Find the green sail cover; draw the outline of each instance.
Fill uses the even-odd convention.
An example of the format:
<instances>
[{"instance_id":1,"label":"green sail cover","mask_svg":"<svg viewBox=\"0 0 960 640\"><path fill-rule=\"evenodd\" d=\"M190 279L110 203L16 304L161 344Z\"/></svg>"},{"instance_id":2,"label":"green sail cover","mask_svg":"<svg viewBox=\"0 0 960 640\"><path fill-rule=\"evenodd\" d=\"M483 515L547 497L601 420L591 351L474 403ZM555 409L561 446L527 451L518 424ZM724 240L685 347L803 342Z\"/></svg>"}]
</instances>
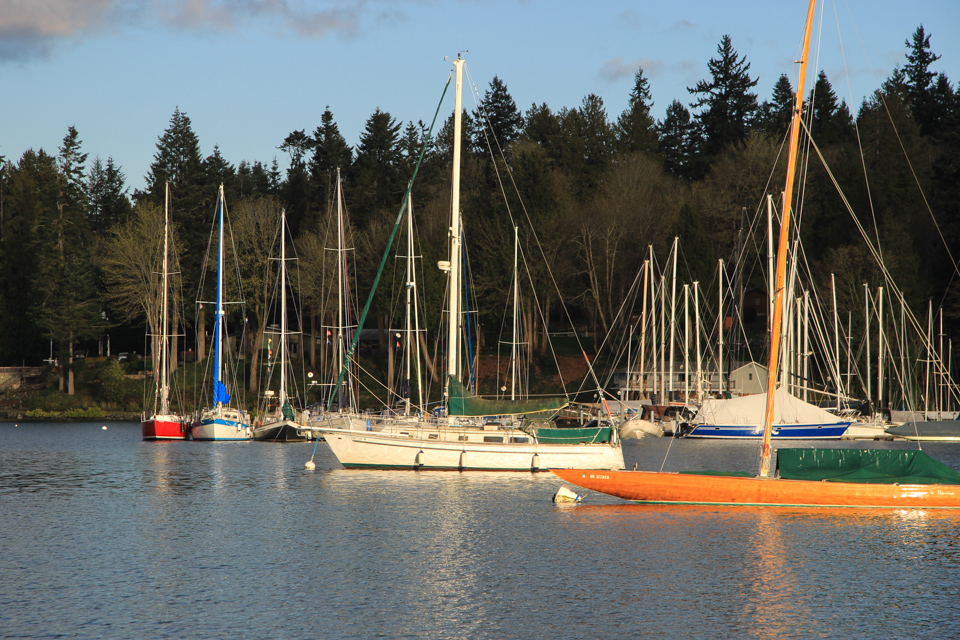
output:
<instances>
[{"instance_id":1,"label":"green sail cover","mask_svg":"<svg viewBox=\"0 0 960 640\"><path fill-rule=\"evenodd\" d=\"M960 484L960 473L932 458L922 451L907 450L853 449L787 449L777 449L778 466L781 478L801 480L849 482L887 484Z\"/></svg>"},{"instance_id":2,"label":"green sail cover","mask_svg":"<svg viewBox=\"0 0 960 640\"><path fill-rule=\"evenodd\" d=\"M289 401L285 401L281 411L283 418L290 421L294 421L295 419L294 411L290 405Z\"/></svg>"},{"instance_id":3,"label":"green sail cover","mask_svg":"<svg viewBox=\"0 0 960 640\"><path fill-rule=\"evenodd\" d=\"M489 416L522 415L544 412L555 412L568 404L567 398L551 398L520 400L515 401L507 400L497 400L481 398L468 393L461 383L453 377L448 376L448 415L455 416Z\"/></svg>"},{"instance_id":4,"label":"green sail cover","mask_svg":"<svg viewBox=\"0 0 960 640\"><path fill-rule=\"evenodd\" d=\"M594 427L590 428L537 428L537 440L543 444L586 444L609 443L612 435L612 427Z\"/></svg>"}]
</instances>

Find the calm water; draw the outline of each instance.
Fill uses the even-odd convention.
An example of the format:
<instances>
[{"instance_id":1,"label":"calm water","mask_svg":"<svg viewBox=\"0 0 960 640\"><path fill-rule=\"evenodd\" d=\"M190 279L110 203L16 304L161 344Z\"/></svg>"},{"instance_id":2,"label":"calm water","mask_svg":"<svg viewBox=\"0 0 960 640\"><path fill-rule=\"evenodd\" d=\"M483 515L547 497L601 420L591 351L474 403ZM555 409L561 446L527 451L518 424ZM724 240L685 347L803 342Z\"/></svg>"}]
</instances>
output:
<instances>
[{"instance_id":1,"label":"calm water","mask_svg":"<svg viewBox=\"0 0 960 640\"><path fill-rule=\"evenodd\" d=\"M633 506L593 493L583 505L558 507L549 500L561 482L549 474L343 471L321 443L314 472L304 470L312 444L141 442L138 424L21 424L0 424L0 638L605 638L609 637L792 638L960 638L960 514L937 512ZM659 469L669 445L666 468L754 469L756 454L752 444L657 440L627 444L624 458L642 469ZM960 469L959 445L928 445L927 452Z\"/></svg>"}]
</instances>

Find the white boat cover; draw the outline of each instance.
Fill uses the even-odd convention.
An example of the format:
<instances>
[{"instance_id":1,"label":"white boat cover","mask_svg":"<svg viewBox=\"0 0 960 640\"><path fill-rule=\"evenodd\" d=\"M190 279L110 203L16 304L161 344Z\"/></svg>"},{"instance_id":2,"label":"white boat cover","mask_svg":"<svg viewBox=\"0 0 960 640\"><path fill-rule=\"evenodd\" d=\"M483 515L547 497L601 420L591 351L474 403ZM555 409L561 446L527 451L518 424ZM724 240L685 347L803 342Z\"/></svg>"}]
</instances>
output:
<instances>
[{"instance_id":1,"label":"white boat cover","mask_svg":"<svg viewBox=\"0 0 960 640\"><path fill-rule=\"evenodd\" d=\"M763 425L765 417L767 394L762 393L726 399L705 399L694 421L698 424L723 425ZM774 420L774 424L837 424L841 422L837 416L792 395L781 387L776 390Z\"/></svg>"}]
</instances>

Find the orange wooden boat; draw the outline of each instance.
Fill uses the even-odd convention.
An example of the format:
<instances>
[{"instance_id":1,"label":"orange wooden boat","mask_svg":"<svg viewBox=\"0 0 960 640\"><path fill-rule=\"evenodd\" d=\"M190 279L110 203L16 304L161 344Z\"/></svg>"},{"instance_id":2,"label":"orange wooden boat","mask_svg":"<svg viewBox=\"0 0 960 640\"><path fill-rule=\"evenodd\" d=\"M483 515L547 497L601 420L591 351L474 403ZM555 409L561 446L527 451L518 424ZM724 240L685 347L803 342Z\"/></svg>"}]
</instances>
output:
<instances>
[{"instance_id":1,"label":"orange wooden boat","mask_svg":"<svg viewBox=\"0 0 960 640\"><path fill-rule=\"evenodd\" d=\"M638 502L666 504L816 507L940 508L960 508L960 485L940 484L883 484L794 480L760 476L748 477L636 471L553 469L553 473L569 483L591 490Z\"/></svg>"},{"instance_id":2,"label":"orange wooden boat","mask_svg":"<svg viewBox=\"0 0 960 640\"><path fill-rule=\"evenodd\" d=\"M842 453L832 450L790 450L787 474L771 475L771 438L779 365L785 276L798 148L808 52L816 0L809 1L799 79L793 107L781 226L777 256L775 292L769 356L765 420L759 474L752 477L699 473L676 473L574 469L552 469L553 473L574 485L633 501L671 504L754 505L806 507L956 508L960 508L960 474L919 452L905 452L858 450Z\"/></svg>"}]
</instances>

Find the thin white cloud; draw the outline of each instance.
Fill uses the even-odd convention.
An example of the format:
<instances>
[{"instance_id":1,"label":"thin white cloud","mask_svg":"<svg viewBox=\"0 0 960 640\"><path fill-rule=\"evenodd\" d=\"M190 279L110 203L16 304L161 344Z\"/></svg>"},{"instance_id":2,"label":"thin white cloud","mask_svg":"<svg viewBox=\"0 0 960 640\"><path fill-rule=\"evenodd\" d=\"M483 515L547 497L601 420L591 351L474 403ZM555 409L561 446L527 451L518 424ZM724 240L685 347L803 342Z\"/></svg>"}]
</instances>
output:
<instances>
[{"instance_id":1,"label":"thin white cloud","mask_svg":"<svg viewBox=\"0 0 960 640\"><path fill-rule=\"evenodd\" d=\"M625 61L622 57L618 56L609 60L605 63L600 71L601 77L610 81L615 81L625 77L633 77L636 73L638 69L643 69L644 75L648 78L656 75L664 69L665 65L663 61L659 59L652 59L642 58L630 61Z\"/></svg>"},{"instance_id":2,"label":"thin white cloud","mask_svg":"<svg viewBox=\"0 0 960 640\"><path fill-rule=\"evenodd\" d=\"M0 60L25 60L49 55L60 44L92 36L100 32L132 26L155 27L188 30L212 30L229 31L248 24L261 25L284 34L292 34L303 37L319 37L334 33L348 38L359 33L361 18L366 12L369 0L325 0L319 3L308 0L0 0Z\"/></svg>"}]
</instances>

